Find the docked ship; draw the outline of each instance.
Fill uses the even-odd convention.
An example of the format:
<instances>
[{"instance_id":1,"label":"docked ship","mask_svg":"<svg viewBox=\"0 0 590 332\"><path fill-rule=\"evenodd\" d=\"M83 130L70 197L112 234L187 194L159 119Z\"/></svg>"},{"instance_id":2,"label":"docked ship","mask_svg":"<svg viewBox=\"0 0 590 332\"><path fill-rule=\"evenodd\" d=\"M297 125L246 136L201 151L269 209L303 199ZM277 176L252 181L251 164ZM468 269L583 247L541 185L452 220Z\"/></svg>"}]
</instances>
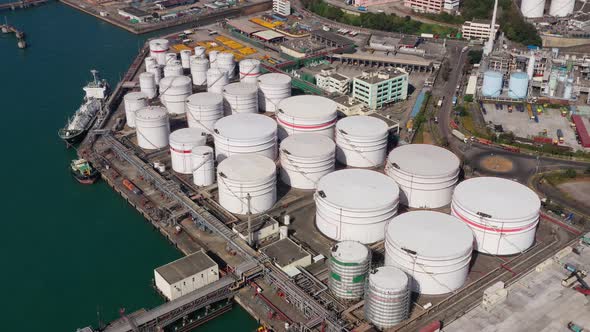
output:
<instances>
[{"instance_id":1,"label":"docked ship","mask_svg":"<svg viewBox=\"0 0 590 332\"><path fill-rule=\"evenodd\" d=\"M71 162L70 167L71 172L75 179L79 182L83 184L93 184L99 177L99 173L89 162L84 159L76 159Z\"/></svg>"},{"instance_id":2,"label":"docked ship","mask_svg":"<svg viewBox=\"0 0 590 332\"><path fill-rule=\"evenodd\" d=\"M85 91L85 95L83 103L75 113L74 116L69 119L65 127L59 130L58 134L66 143L69 146L79 142L83 139L94 122L102 108L106 99L110 93L110 89L106 81L98 77L98 71L94 70L90 70L93 76L93 81L88 83L83 89Z\"/></svg>"}]
</instances>

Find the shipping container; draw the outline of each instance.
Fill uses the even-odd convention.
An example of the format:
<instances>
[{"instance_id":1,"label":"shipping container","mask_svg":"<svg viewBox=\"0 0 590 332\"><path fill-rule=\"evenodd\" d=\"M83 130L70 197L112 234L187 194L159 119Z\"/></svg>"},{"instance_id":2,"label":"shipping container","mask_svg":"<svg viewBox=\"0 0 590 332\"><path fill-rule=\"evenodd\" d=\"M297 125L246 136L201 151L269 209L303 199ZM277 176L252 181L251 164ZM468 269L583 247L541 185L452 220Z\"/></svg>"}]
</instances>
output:
<instances>
[{"instance_id":1,"label":"shipping container","mask_svg":"<svg viewBox=\"0 0 590 332\"><path fill-rule=\"evenodd\" d=\"M504 150L516 153L520 153L520 148L504 144L500 144L500 145Z\"/></svg>"},{"instance_id":2,"label":"shipping container","mask_svg":"<svg viewBox=\"0 0 590 332\"><path fill-rule=\"evenodd\" d=\"M557 132L556 132L558 140L559 143L562 144L564 143L564 137L563 133L561 129L557 129Z\"/></svg>"},{"instance_id":3,"label":"shipping container","mask_svg":"<svg viewBox=\"0 0 590 332\"><path fill-rule=\"evenodd\" d=\"M493 143L493 142L487 139L481 138L477 138L477 141L481 144L488 145L492 145Z\"/></svg>"},{"instance_id":4,"label":"shipping container","mask_svg":"<svg viewBox=\"0 0 590 332\"><path fill-rule=\"evenodd\" d=\"M454 136L465 143L467 143L467 139L465 135L459 131L455 129L453 129L452 132L453 136Z\"/></svg>"},{"instance_id":5,"label":"shipping container","mask_svg":"<svg viewBox=\"0 0 590 332\"><path fill-rule=\"evenodd\" d=\"M123 186L130 191L137 195L141 195L142 193L142 191L129 180L128 179L124 179L122 182Z\"/></svg>"}]
</instances>

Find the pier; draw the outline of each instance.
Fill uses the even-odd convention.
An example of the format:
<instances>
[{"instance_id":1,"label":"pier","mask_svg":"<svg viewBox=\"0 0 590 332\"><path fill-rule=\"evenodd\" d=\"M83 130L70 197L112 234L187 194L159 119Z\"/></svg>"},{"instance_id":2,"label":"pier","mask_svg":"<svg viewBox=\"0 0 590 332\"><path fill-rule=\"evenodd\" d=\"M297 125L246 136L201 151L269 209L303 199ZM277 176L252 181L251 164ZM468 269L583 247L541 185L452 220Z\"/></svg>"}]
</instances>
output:
<instances>
[{"instance_id":1,"label":"pier","mask_svg":"<svg viewBox=\"0 0 590 332\"><path fill-rule=\"evenodd\" d=\"M23 0L21 1L17 1L1 4L0 5L0 11L6 10L10 10L23 9L35 6L49 2L51 0Z\"/></svg>"},{"instance_id":2,"label":"pier","mask_svg":"<svg viewBox=\"0 0 590 332\"><path fill-rule=\"evenodd\" d=\"M0 30L3 34L14 33L15 36L17 40L17 47L21 49L23 49L27 47L27 45L25 39L25 34L23 31L19 30L15 27L6 23L1 25L0 26Z\"/></svg>"}]
</instances>

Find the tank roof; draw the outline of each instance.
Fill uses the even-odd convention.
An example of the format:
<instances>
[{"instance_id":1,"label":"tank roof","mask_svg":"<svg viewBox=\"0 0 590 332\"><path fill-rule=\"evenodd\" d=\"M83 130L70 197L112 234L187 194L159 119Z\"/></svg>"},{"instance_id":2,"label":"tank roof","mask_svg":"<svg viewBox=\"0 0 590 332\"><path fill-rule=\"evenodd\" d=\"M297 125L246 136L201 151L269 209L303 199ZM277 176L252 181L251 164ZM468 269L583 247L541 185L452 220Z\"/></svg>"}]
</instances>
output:
<instances>
[{"instance_id":1,"label":"tank roof","mask_svg":"<svg viewBox=\"0 0 590 332\"><path fill-rule=\"evenodd\" d=\"M346 263L358 263L362 262L368 258L369 252L368 248L364 245L359 242L353 241L342 241L335 244L333 248L331 253L333 258L339 262Z\"/></svg>"},{"instance_id":2,"label":"tank roof","mask_svg":"<svg viewBox=\"0 0 590 332\"><path fill-rule=\"evenodd\" d=\"M125 93L124 100L134 100L147 99L147 95L145 93L136 91L134 92L130 92L126 94Z\"/></svg>"},{"instance_id":3,"label":"tank roof","mask_svg":"<svg viewBox=\"0 0 590 332\"><path fill-rule=\"evenodd\" d=\"M451 152L443 148L437 146L426 144L409 144L400 146L391 151L388 157L389 164L396 164L400 170L413 174L421 176L438 176L451 173L458 171L460 164L459 158Z\"/></svg>"},{"instance_id":4,"label":"tank roof","mask_svg":"<svg viewBox=\"0 0 590 332\"><path fill-rule=\"evenodd\" d=\"M236 82L238 83L231 83L227 85L224 86L223 90L224 96L225 94L236 95L247 95L256 94L258 88L256 84L240 82Z\"/></svg>"},{"instance_id":5,"label":"tank roof","mask_svg":"<svg viewBox=\"0 0 590 332\"><path fill-rule=\"evenodd\" d=\"M199 128L194 127L192 128L185 128L179 129L175 131L170 134L170 141L180 144L188 144L203 141L206 137L207 133L203 130Z\"/></svg>"},{"instance_id":6,"label":"tank roof","mask_svg":"<svg viewBox=\"0 0 590 332\"><path fill-rule=\"evenodd\" d=\"M163 77L160 81L160 87L165 86L172 86L176 87L179 86L183 86L191 83L192 82L190 77L186 76L169 76L167 77Z\"/></svg>"},{"instance_id":7,"label":"tank roof","mask_svg":"<svg viewBox=\"0 0 590 332\"><path fill-rule=\"evenodd\" d=\"M252 154L247 155L234 155L225 159L218 165L217 172L219 174L223 173L225 177L231 180L241 182L246 182L257 181L272 175L276 173L276 164L270 159L263 156Z\"/></svg>"},{"instance_id":8,"label":"tank roof","mask_svg":"<svg viewBox=\"0 0 590 332\"><path fill-rule=\"evenodd\" d=\"M217 121L214 126L216 132L223 137L239 140L244 140L255 139L261 137L266 137L277 133L277 123L269 117L260 114L248 113L238 113L224 117Z\"/></svg>"},{"instance_id":9,"label":"tank roof","mask_svg":"<svg viewBox=\"0 0 590 332\"><path fill-rule=\"evenodd\" d=\"M540 200L537 194L529 188L517 182L511 180L495 177L477 177L461 182L455 189L453 196L453 200L463 208L475 212L473 213L482 212L492 216L492 218L510 220L525 218L539 213L540 207Z\"/></svg>"},{"instance_id":10,"label":"tank roof","mask_svg":"<svg viewBox=\"0 0 590 332\"><path fill-rule=\"evenodd\" d=\"M367 137L367 138L386 135L388 131L388 126L384 121L377 118L368 116L359 115L357 116L351 116L344 118L340 120L336 123L336 128L339 130L343 130L347 135L361 137Z\"/></svg>"},{"instance_id":11,"label":"tank roof","mask_svg":"<svg viewBox=\"0 0 590 332\"><path fill-rule=\"evenodd\" d=\"M189 96L186 101L188 104L206 106L212 106L220 104L223 102L223 97L220 93L206 92L199 92L201 93L196 93Z\"/></svg>"},{"instance_id":12,"label":"tank roof","mask_svg":"<svg viewBox=\"0 0 590 332\"><path fill-rule=\"evenodd\" d=\"M528 80L528 74L524 72L512 72L510 76L514 78L520 79L524 79Z\"/></svg>"},{"instance_id":13,"label":"tank roof","mask_svg":"<svg viewBox=\"0 0 590 332\"><path fill-rule=\"evenodd\" d=\"M375 273L370 273L369 276L370 282L381 288L397 291L405 290L408 287L409 279L406 273L400 269L396 267L392 266L383 266L376 269Z\"/></svg>"},{"instance_id":14,"label":"tank roof","mask_svg":"<svg viewBox=\"0 0 590 332\"><path fill-rule=\"evenodd\" d=\"M268 73L262 75L258 77L258 82L262 84L270 85L279 84L286 84L291 82L291 77L288 75L280 73Z\"/></svg>"},{"instance_id":15,"label":"tank roof","mask_svg":"<svg viewBox=\"0 0 590 332\"><path fill-rule=\"evenodd\" d=\"M288 116L293 116L299 118L311 118L309 119L332 117L336 117L337 107L335 102L325 97L309 95L300 95L283 99L278 105L279 111Z\"/></svg>"},{"instance_id":16,"label":"tank roof","mask_svg":"<svg viewBox=\"0 0 590 332\"><path fill-rule=\"evenodd\" d=\"M326 201L334 205L344 208L371 210L387 207L399 198L399 188L396 182L389 177L381 173L375 171L362 169L346 169L330 173L321 178L317 186L317 191L323 191Z\"/></svg>"},{"instance_id":17,"label":"tank roof","mask_svg":"<svg viewBox=\"0 0 590 332\"><path fill-rule=\"evenodd\" d=\"M416 252L418 256L433 258L449 258L459 256L471 250L473 242L473 234L470 228L458 219L452 216L443 213L431 211L412 211L400 215L394 218L389 224L386 231L386 241L391 243L400 248L408 249Z\"/></svg>"},{"instance_id":18,"label":"tank roof","mask_svg":"<svg viewBox=\"0 0 590 332\"><path fill-rule=\"evenodd\" d=\"M281 151L286 150L291 154L298 157L318 157L334 155L336 146L332 139L324 135L309 133L298 134L290 135L281 142L280 147Z\"/></svg>"},{"instance_id":19,"label":"tank roof","mask_svg":"<svg viewBox=\"0 0 590 332\"><path fill-rule=\"evenodd\" d=\"M484 73L485 76L494 77L498 77L502 78L503 76L503 74L502 73L498 71L489 70Z\"/></svg>"},{"instance_id":20,"label":"tank roof","mask_svg":"<svg viewBox=\"0 0 590 332\"><path fill-rule=\"evenodd\" d=\"M199 156L203 155L207 153L211 153L211 155L214 151L212 147L205 145L201 146L196 146L192 148L191 153L194 155L199 155Z\"/></svg>"},{"instance_id":21,"label":"tank roof","mask_svg":"<svg viewBox=\"0 0 590 332\"><path fill-rule=\"evenodd\" d=\"M147 119L145 120L154 119L159 119L168 116L168 112L166 108L165 107L157 106L148 106L137 111L136 114L136 118Z\"/></svg>"}]
</instances>

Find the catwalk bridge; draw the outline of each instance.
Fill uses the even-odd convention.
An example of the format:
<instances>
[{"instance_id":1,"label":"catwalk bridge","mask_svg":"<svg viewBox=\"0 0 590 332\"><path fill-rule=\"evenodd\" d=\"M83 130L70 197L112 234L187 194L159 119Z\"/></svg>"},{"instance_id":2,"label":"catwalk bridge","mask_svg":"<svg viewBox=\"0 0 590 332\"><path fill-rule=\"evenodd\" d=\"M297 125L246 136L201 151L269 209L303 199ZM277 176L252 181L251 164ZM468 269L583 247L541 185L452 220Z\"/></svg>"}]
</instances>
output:
<instances>
[{"instance_id":1,"label":"catwalk bridge","mask_svg":"<svg viewBox=\"0 0 590 332\"><path fill-rule=\"evenodd\" d=\"M0 11L5 10L12 10L28 8L34 6L35 6L49 2L51 0L25 0L21 1L17 1L6 3L0 4Z\"/></svg>"}]
</instances>

